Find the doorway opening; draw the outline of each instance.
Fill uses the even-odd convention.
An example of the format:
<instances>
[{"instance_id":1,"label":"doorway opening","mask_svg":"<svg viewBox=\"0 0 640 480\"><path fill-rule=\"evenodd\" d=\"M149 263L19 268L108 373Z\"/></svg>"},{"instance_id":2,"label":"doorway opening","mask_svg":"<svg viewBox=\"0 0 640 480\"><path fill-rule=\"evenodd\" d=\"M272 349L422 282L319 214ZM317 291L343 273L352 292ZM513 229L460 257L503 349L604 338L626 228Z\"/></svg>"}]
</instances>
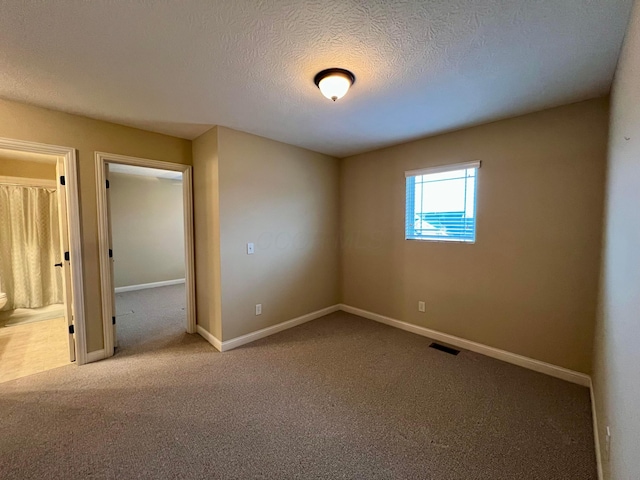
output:
<instances>
[{"instance_id":1,"label":"doorway opening","mask_svg":"<svg viewBox=\"0 0 640 480\"><path fill-rule=\"evenodd\" d=\"M103 314L104 324L105 356L111 356L117 351L123 354L132 354L155 349L184 337L184 332L195 333L195 288L194 281L191 170L189 166L103 153L96 153Z\"/></svg>"},{"instance_id":2,"label":"doorway opening","mask_svg":"<svg viewBox=\"0 0 640 480\"><path fill-rule=\"evenodd\" d=\"M75 150L66 148L0 138L0 381L7 381L76 362L82 364L86 359L82 294L81 261L75 163Z\"/></svg>"}]
</instances>

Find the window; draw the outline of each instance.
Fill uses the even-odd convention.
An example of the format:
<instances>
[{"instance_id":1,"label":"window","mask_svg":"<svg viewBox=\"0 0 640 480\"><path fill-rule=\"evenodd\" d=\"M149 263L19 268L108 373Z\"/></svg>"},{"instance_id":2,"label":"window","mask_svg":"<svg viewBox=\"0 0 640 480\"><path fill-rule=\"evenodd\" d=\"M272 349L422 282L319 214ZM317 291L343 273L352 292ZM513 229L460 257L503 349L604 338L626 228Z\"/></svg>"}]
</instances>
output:
<instances>
[{"instance_id":1,"label":"window","mask_svg":"<svg viewBox=\"0 0 640 480\"><path fill-rule=\"evenodd\" d=\"M480 167L480 162L469 163L430 168L405 172L406 180L406 216L405 239L463 242L475 243L477 172Z\"/></svg>"}]
</instances>

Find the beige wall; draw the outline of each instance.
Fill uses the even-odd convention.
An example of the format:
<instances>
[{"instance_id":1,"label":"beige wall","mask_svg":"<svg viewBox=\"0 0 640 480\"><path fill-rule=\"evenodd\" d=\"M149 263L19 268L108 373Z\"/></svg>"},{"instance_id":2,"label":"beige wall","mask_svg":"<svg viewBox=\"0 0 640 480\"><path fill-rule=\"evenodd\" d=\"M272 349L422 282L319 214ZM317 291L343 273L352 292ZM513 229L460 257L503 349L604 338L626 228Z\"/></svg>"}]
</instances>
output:
<instances>
[{"instance_id":1,"label":"beige wall","mask_svg":"<svg viewBox=\"0 0 640 480\"><path fill-rule=\"evenodd\" d=\"M182 182L178 180L110 172L110 199L114 261L115 286L120 287L165 281L185 278L185 265Z\"/></svg>"},{"instance_id":2,"label":"beige wall","mask_svg":"<svg viewBox=\"0 0 640 480\"><path fill-rule=\"evenodd\" d=\"M100 151L185 164L191 164L191 145L190 141L100 121L3 100L0 100L0 136L15 139L32 141L76 148L78 152L83 254L85 284L84 289L88 352L103 349L99 272L95 166L94 151Z\"/></svg>"},{"instance_id":3,"label":"beige wall","mask_svg":"<svg viewBox=\"0 0 640 480\"><path fill-rule=\"evenodd\" d=\"M339 223L339 161L331 157L253 135L219 127L218 147L220 167L220 211L223 339L227 340L339 303L339 260L337 242ZM246 242L255 243L255 255L246 255ZM263 306L263 315L256 316L254 306L260 302Z\"/></svg>"},{"instance_id":4,"label":"beige wall","mask_svg":"<svg viewBox=\"0 0 640 480\"><path fill-rule=\"evenodd\" d=\"M42 179L55 180L56 174L56 167L55 163L48 163L28 161L23 159L19 159L11 158L3 154L0 154L0 176L17 177Z\"/></svg>"},{"instance_id":5,"label":"beige wall","mask_svg":"<svg viewBox=\"0 0 640 480\"><path fill-rule=\"evenodd\" d=\"M616 76L611 101L611 118L603 263L600 306L595 338L595 362L593 379L601 450L604 455L606 426L610 424L612 434L610 458L603 461L605 479L640 479L640 460L638 456L640 441L640 249L640 87L640 4L636 2Z\"/></svg>"},{"instance_id":6,"label":"beige wall","mask_svg":"<svg viewBox=\"0 0 640 480\"><path fill-rule=\"evenodd\" d=\"M222 340L220 249L219 198L218 165L218 127L215 127L193 141L193 168L195 255L196 285L196 315L198 325L217 338Z\"/></svg>"},{"instance_id":7,"label":"beige wall","mask_svg":"<svg viewBox=\"0 0 640 480\"><path fill-rule=\"evenodd\" d=\"M221 340L228 340L339 303L339 252L337 246L339 215L339 161L333 158L289 145L225 128L217 127L194 141L194 168L196 199L196 245L198 293L198 322ZM246 255L246 245L249 241L255 243L255 255ZM256 316L254 306L260 302L263 306L263 315ZM216 246L216 234L219 230L220 245ZM219 220L215 212L219 201ZM216 271L221 272L221 279L216 279Z\"/></svg>"},{"instance_id":8,"label":"beige wall","mask_svg":"<svg viewBox=\"0 0 640 480\"><path fill-rule=\"evenodd\" d=\"M549 110L347 158L342 162L343 300L345 304L586 373L590 372L598 277L607 132L608 105L605 98ZM472 245L404 240L405 170L481 159L483 163L478 176L477 241ZM427 313L418 313L417 305L420 300L426 301Z\"/></svg>"}]
</instances>

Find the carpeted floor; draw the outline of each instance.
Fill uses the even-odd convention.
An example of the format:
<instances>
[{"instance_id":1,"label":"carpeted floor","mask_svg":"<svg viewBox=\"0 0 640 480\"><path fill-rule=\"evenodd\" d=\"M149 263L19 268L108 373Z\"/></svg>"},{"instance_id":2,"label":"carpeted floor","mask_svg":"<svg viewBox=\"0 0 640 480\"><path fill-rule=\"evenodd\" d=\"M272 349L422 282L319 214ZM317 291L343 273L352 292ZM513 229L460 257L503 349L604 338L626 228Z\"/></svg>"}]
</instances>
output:
<instances>
[{"instance_id":1,"label":"carpeted floor","mask_svg":"<svg viewBox=\"0 0 640 480\"><path fill-rule=\"evenodd\" d=\"M68 366L0 385L0 479L114 479L123 478L338 479L596 479L588 389L468 352L454 356L429 348L430 340L340 312L220 355L200 337L183 333L181 312L168 313L174 305L167 299L162 320L149 317L133 302L124 308L134 311L140 323L131 331L144 328L158 332L146 341L125 335L125 319L119 323L123 333L120 352L111 359L81 367ZM158 289L153 294L170 300L171 295Z\"/></svg>"},{"instance_id":2,"label":"carpeted floor","mask_svg":"<svg viewBox=\"0 0 640 480\"><path fill-rule=\"evenodd\" d=\"M118 345L117 355L139 354L145 352L166 348L181 342L185 336L186 324L186 314L185 310L186 298L185 284L120 293L116 294L116 318Z\"/></svg>"}]
</instances>

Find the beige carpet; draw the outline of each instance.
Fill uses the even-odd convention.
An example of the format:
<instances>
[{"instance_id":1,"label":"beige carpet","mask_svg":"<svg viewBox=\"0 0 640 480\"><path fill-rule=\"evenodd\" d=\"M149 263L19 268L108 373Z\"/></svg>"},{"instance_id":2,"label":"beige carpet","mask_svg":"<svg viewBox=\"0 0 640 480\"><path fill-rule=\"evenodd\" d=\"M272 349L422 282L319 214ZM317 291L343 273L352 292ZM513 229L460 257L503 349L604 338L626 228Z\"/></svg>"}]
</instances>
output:
<instances>
[{"instance_id":1,"label":"beige carpet","mask_svg":"<svg viewBox=\"0 0 640 480\"><path fill-rule=\"evenodd\" d=\"M183 321L175 312L161 320L145 316L131 297L128 306L140 318L132 330L144 328L165 332L148 341L130 339L115 358L82 367L65 367L0 385L0 479L232 478L237 479L339 478L360 479L596 479L588 389L468 352L454 356L429 348L429 340L344 313L336 313L221 355L199 337L181 333ZM155 290L171 310L182 292L174 286Z\"/></svg>"},{"instance_id":2,"label":"beige carpet","mask_svg":"<svg viewBox=\"0 0 640 480\"><path fill-rule=\"evenodd\" d=\"M117 352L118 356L133 354L137 355L149 351L155 351L180 344L186 335L186 315L185 311L186 297L185 284L121 293L116 294L116 315L118 346Z\"/></svg>"}]
</instances>

